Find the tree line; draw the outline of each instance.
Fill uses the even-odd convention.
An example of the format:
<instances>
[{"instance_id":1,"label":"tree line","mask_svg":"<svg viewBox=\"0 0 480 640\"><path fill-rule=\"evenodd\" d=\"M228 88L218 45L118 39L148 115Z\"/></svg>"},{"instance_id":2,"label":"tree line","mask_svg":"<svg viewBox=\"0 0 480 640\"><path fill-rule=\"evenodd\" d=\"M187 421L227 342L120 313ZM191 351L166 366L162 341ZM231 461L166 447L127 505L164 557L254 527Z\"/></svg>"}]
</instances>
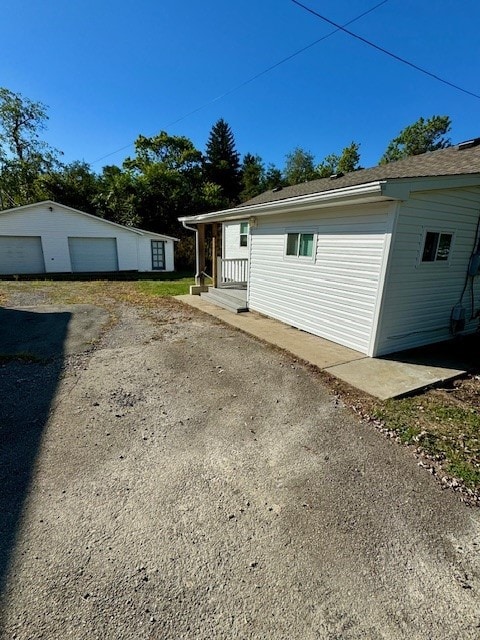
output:
<instances>
[{"instance_id":1,"label":"tree line","mask_svg":"<svg viewBox=\"0 0 480 640\"><path fill-rule=\"evenodd\" d=\"M134 144L134 155L126 158L121 165L106 165L97 173L84 161L62 162L62 153L41 139L48 120L47 106L4 88L0 88L0 210L50 199L118 223L185 238L185 231L178 222L178 217L232 207L270 189L360 169L359 143L353 142L339 153L329 154L318 163L311 152L298 147L287 154L284 167L280 169L273 164L266 165L259 155L247 152L241 159L230 125L223 119L219 119L210 130L204 152L200 151L188 137L171 135L163 131L152 137L139 135ZM426 120L422 118L407 127L389 143L380 161L384 163L447 146L451 143L446 136L451 127L449 116L434 116ZM192 251L187 241L179 254L179 263L188 264Z\"/></svg>"}]
</instances>

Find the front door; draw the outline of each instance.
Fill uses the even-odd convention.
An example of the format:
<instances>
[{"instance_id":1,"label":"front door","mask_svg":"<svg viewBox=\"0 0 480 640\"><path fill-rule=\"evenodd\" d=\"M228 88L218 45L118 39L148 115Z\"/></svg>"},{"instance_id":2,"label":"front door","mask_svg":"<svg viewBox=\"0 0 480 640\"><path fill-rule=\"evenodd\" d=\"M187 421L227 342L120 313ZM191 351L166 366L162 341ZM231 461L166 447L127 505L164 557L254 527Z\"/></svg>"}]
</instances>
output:
<instances>
[{"instance_id":1,"label":"front door","mask_svg":"<svg viewBox=\"0 0 480 640\"><path fill-rule=\"evenodd\" d=\"M151 240L152 256L152 270L165 270L165 241L157 241Z\"/></svg>"}]
</instances>

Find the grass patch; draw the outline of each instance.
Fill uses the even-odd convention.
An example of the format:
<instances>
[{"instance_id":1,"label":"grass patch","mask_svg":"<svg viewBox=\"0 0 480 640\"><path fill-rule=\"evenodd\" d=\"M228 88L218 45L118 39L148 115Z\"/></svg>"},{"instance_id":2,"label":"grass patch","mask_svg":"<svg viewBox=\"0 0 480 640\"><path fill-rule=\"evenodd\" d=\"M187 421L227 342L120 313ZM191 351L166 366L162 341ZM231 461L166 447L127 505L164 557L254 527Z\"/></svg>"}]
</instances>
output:
<instances>
[{"instance_id":1,"label":"grass patch","mask_svg":"<svg viewBox=\"0 0 480 640\"><path fill-rule=\"evenodd\" d=\"M456 381L451 390L431 390L419 396L397 400L390 400L372 407L371 412L372 417L382 422L386 428L395 432L401 442L414 445L424 452L435 461L440 462L445 470L463 481L466 486L477 491L480 490L480 409L477 403L477 394L480 389L480 381L473 377L463 381ZM471 393L466 393L467 387L471 387Z\"/></svg>"},{"instance_id":2,"label":"grass patch","mask_svg":"<svg viewBox=\"0 0 480 640\"><path fill-rule=\"evenodd\" d=\"M20 282L0 282L0 300L5 304L15 301L16 295L30 293L44 296L49 303L58 304L91 304L112 309L120 303L134 304L149 307L155 304L155 298L161 298L188 293L190 285L194 283L194 279L184 273L163 273L154 279L121 281L117 280L95 279L78 281L62 280L58 281L48 280L35 280Z\"/></svg>"},{"instance_id":3,"label":"grass patch","mask_svg":"<svg viewBox=\"0 0 480 640\"><path fill-rule=\"evenodd\" d=\"M139 292L150 296L172 296L188 294L190 289L190 286L194 284L194 279L190 277L187 277L176 280L154 281L139 281L137 284Z\"/></svg>"}]
</instances>

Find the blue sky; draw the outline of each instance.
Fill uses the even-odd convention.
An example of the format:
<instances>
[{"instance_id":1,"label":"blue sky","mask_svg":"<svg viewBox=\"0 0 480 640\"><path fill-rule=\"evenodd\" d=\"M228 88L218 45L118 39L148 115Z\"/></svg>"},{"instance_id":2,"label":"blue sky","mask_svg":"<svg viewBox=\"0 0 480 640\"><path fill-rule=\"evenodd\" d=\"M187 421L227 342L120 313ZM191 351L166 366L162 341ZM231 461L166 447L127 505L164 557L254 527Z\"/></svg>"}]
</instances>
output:
<instances>
[{"instance_id":1,"label":"blue sky","mask_svg":"<svg viewBox=\"0 0 480 640\"><path fill-rule=\"evenodd\" d=\"M161 130L189 137L203 151L212 124L222 116L232 127L239 153L258 153L265 162L283 166L285 154L299 146L313 153L318 161L331 152L338 152L353 140L360 143L362 166L375 165L390 140L405 126L422 116L449 114L453 122L451 136L453 143L480 135L480 100L460 93L397 62L340 32L224 98L217 98L273 64L330 32L332 28L288 0L195 1L191 0L118 0L114 3L103 0L20 0L3 5L1 26L0 85L46 104L50 118L44 139L64 152L65 161L86 160L98 171L105 164L120 164L133 146L97 162L93 161L133 142L138 134L153 135ZM475 93L480 94L480 39L478 35L480 4L477 0L392 0L348 27L363 37ZM380 0L302 0L313 9L342 24L377 4ZM208 105L175 124L170 124L201 106Z\"/></svg>"}]
</instances>

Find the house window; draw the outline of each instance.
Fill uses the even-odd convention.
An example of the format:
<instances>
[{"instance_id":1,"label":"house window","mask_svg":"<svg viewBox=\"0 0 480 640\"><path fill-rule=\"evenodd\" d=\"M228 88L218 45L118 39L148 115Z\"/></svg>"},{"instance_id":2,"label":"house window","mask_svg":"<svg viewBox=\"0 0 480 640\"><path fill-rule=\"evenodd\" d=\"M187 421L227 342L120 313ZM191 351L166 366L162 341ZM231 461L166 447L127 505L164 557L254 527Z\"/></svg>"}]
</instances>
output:
<instances>
[{"instance_id":1,"label":"house window","mask_svg":"<svg viewBox=\"0 0 480 640\"><path fill-rule=\"evenodd\" d=\"M287 233L286 254L287 256L296 257L313 257L314 237L314 233Z\"/></svg>"},{"instance_id":2,"label":"house window","mask_svg":"<svg viewBox=\"0 0 480 640\"><path fill-rule=\"evenodd\" d=\"M165 270L165 241L157 241L151 240L152 262L152 270Z\"/></svg>"},{"instance_id":3,"label":"house window","mask_svg":"<svg viewBox=\"0 0 480 640\"><path fill-rule=\"evenodd\" d=\"M240 225L240 247L247 247L248 241L249 226L248 222L241 222Z\"/></svg>"},{"instance_id":4,"label":"house window","mask_svg":"<svg viewBox=\"0 0 480 640\"><path fill-rule=\"evenodd\" d=\"M453 235L450 233L426 232L422 258L422 262L448 261L450 253Z\"/></svg>"}]
</instances>

